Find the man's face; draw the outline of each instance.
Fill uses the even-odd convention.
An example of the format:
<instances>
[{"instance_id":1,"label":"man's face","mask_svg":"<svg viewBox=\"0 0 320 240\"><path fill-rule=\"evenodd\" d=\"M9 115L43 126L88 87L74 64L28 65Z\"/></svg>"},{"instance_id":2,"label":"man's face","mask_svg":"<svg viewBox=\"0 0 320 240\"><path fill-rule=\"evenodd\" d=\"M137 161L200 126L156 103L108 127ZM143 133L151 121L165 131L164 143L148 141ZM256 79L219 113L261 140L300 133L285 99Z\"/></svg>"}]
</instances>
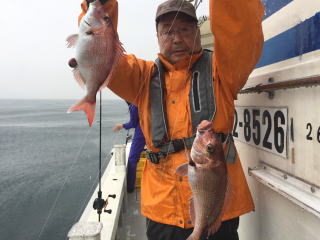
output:
<instances>
[{"instance_id":1,"label":"man's face","mask_svg":"<svg viewBox=\"0 0 320 240\"><path fill-rule=\"evenodd\" d=\"M160 53L164 56L166 60L173 64L174 64L193 53L201 51L200 33L199 29L195 23L189 17L184 14L178 14L176 17L176 12L172 12L160 17L159 23L157 27L157 34Z\"/></svg>"}]
</instances>

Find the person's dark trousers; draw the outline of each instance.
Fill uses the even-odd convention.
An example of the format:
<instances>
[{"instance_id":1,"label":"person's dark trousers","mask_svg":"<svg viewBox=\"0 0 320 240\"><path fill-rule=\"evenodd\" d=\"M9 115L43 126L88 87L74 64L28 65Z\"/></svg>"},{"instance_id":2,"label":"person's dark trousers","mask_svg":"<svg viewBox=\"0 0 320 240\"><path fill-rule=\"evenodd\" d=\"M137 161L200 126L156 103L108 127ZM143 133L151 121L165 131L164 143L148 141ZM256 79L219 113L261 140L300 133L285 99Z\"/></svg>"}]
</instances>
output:
<instances>
[{"instance_id":1,"label":"person's dark trousers","mask_svg":"<svg viewBox=\"0 0 320 240\"><path fill-rule=\"evenodd\" d=\"M128 171L127 176L127 191L129 192L133 192L134 190L136 179L136 172L137 164L139 161L141 152L144 150L145 144L145 139L143 138L136 138L138 139L133 139L132 142L131 146L128 160L128 164L127 171Z\"/></svg>"},{"instance_id":2,"label":"person's dark trousers","mask_svg":"<svg viewBox=\"0 0 320 240\"><path fill-rule=\"evenodd\" d=\"M193 230L192 228L186 229L181 228L176 226L159 223L151 220L147 218L147 236L148 240L186 240ZM201 240L239 240L238 234L237 230L239 225L239 217L238 217L223 222L217 232L213 235L207 238Z\"/></svg>"}]
</instances>

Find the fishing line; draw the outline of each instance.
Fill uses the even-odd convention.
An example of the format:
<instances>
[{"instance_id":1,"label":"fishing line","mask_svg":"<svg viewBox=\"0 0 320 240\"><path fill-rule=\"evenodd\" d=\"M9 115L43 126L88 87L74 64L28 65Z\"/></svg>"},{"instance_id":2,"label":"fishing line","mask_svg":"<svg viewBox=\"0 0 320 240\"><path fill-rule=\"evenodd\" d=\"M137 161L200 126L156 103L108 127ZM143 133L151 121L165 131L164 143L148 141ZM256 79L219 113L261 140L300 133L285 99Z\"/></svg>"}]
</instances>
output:
<instances>
[{"instance_id":1,"label":"fishing line","mask_svg":"<svg viewBox=\"0 0 320 240\"><path fill-rule=\"evenodd\" d=\"M196 10L197 10L199 6L202 2L202 0L199 0L199 2L198 4L198 0L196 0L194 5Z\"/></svg>"},{"instance_id":2,"label":"fishing line","mask_svg":"<svg viewBox=\"0 0 320 240\"><path fill-rule=\"evenodd\" d=\"M137 101L139 96L141 95L142 91L144 88L147 81L147 77L149 76L145 76L145 78L141 85L136 95L133 100L133 103L137 103L135 102ZM183 1L178 10L173 20L169 29L169 31L171 30L176 19L178 14L179 14L181 8L185 0L183 0ZM191 65L192 57L192 55L190 55L190 58L188 68L186 72L185 83L186 85L187 80L187 76L189 72L188 71ZM198 30L196 35L195 35L193 47L192 52L192 54L195 48L196 36L197 38ZM176 126L177 119L176 117L175 122L172 133L174 130ZM202 1L201 0L197 6L194 7L198 8L198 7ZM163 40L166 41L167 41L168 36L165 36L167 37ZM164 168L161 169L164 170ZM162 176L161 174L160 176ZM148 223L147 224L148 226Z\"/></svg>"},{"instance_id":3,"label":"fishing line","mask_svg":"<svg viewBox=\"0 0 320 240\"><path fill-rule=\"evenodd\" d=\"M98 198L95 199L93 206L94 209L97 210L98 216L98 221L100 222L102 210L102 208L105 208L107 203L102 197L101 185L102 171L102 129L102 92L100 89L100 111L99 138L99 180L98 189L99 187L98 194Z\"/></svg>"},{"instance_id":4,"label":"fishing line","mask_svg":"<svg viewBox=\"0 0 320 240\"><path fill-rule=\"evenodd\" d=\"M147 77L149 76L146 76L139 89L138 92L134 98L133 102L137 102L136 101L141 94L142 91L144 87L147 80ZM180 11L180 8L181 10L183 3L187 0L183 0L183 1L180 6L169 28L169 32L173 26L176 19ZM167 37L163 40L166 41L167 41L168 36L165 36ZM200 3L199 4L200 6Z\"/></svg>"},{"instance_id":5,"label":"fishing line","mask_svg":"<svg viewBox=\"0 0 320 240\"><path fill-rule=\"evenodd\" d=\"M175 21L182 7L182 6L186 0L183 0L181 3L179 8L174 17L170 27L169 28L168 32L170 32L172 27L173 27ZM167 41L168 36L169 37L168 34L164 40L165 41Z\"/></svg>"},{"instance_id":6,"label":"fishing line","mask_svg":"<svg viewBox=\"0 0 320 240\"><path fill-rule=\"evenodd\" d=\"M77 154L73 161L72 165L70 167L67 173L63 183L59 190L59 191L52 206L46 219L42 227L37 239L39 240L44 230L47 225L48 221L50 218L56 206L58 200L61 194L64 187L70 176L70 174L76 162L77 162L84 145L86 142L89 133L91 129L92 128L89 128L86 133L85 137Z\"/></svg>"},{"instance_id":7,"label":"fishing line","mask_svg":"<svg viewBox=\"0 0 320 240\"><path fill-rule=\"evenodd\" d=\"M193 40L193 44L191 54L190 56L188 65L185 76L185 87L186 87L187 82L190 69L192 60L192 56L194 52L194 50L196 46L196 42L198 35L198 27L197 27L195 36ZM172 143L173 133L174 135L174 129L176 128L176 124L181 111L181 109L178 109L178 114L174 115L176 116L172 129L172 131L168 134L172 135L170 137L170 143ZM171 160L169 164L162 164L161 171L164 173L168 171L166 170L172 168L173 163L174 164ZM171 25L170 28L171 29L174 24L174 22L179 12L177 12ZM168 162L167 159L169 155L168 152L167 152L165 160L165 163ZM174 182L176 191L179 191L178 190L177 182ZM182 98L182 95L178 95L181 101ZM185 153L188 153L188 151L189 150L185 149ZM178 196L178 193L176 192L176 196ZM170 149L166 150L169 151L169 150ZM192 76L191 77L192 79Z\"/></svg>"},{"instance_id":8,"label":"fishing line","mask_svg":"<svg viewBox=\"0 0 320 240\"><path fill-rule=\"evenodd\" d=\"M100 198L102 197L101 184L101 154L102 148L101 150L102 140L102 91L100 89L100 111L99 118L100 116L99 127L99 179L98 188L99 186L98 194L98 198L102 199ZM100 223L100 218L101 212L98 212L98 220Z\"/></svg>"},{"instance_id":9,"label":"fishing line","mask_svg":"<svg viewBox=\"0 0 320 240\"><path fill-rule=\"evenodd\" d=\"M192 55L190 55L189 61L186 73L185 80L185 88L186 86L188 77L186 76L189 74L189 70L191 65L192 57ZM196 42L196 39L198 35L198 30L197 32L194 39L193 44L192 52L194 51ZM175 128L176 126L177 121L177 117L176 117L174 122L173 129L174 130ZM172 131L171 134L170 139L172 139L173 135L173 133L174 131ZM166 158L167 160L168 155L169 147L168 149ZM182 98L181 94L180 96L180 100ZM179 109L179 113L181 112L181 109ZM179 114L178 114L175 116L179 116Z\"/></svg>"},{"instance_id":10,"label":"fishing line","mask_svg":"<svg viewBox=\"0 0 320 240\"><path fill-rule=\"evenodd\" d=\"M196 43L196 40L198 36L198 28L194 38L193 43L193 45L187 69L185 76L185 87L187 82L188 77L187 76L189 73L190 68L192 59L192 55L193 55ZM178 14L180 9L181 9L182 5L186 0L184 0L181 4L181 5L173 20L173 21L169 29L170 32L170 30L174 24L174 22ZM177 121L177 117L176 117L174 122L173 129L171 132L170 140L172 138L174 130L176 126ZM167 155L165 159L167 160L169 148L168 148L167 152L166 156ZM178 109L178 111L180 114L181 110L181 109ZM180 101L182 97L180 94ZM200 0L200 3L197 5L199 6L201 2ZM168 35L167 38L164 40L167 41ZM177 114L175 115L178 116L180 115L178 114ZM172 143L172 140L171 141Z\"/></svg>"},{"instance_id":11,"label":"fishing line","mask_svg":"<svg viewBox=\"0 0 320 240\"><path fill-rule=\"evenodd\" d=\"M99 167L100 170L99 171L96 175L90 188L89 189L87 194L76 217L73 219L77 220L81 218L81 213L82 215L85 210L86 206L87 206L90 199L90 197L94 191L95 190L93 190L95 186L97 181L101 184L101 173L102 175L101 169L107 169L106 168L112 156L112 152L111 152L109 153L108 153L104 159L105 159L101 165L101 168ZM119 132L114 134L117 136L114 139L113 137L113 142L111 145L113 147L118 140L120 135ZM101 114L100 119L100 123L102 123L102 101L100 101L100 110ZM101 164L102 163L101 159L102 155L99 155L99 165L101 160ZM110 157L110 159L107 158L108 154ZM101 190L101 186L100 184L99 190ZM100 134L102 140L102 135L100 132ZM100 148L100 150L102 153L101 149L101 145ZM101 90L100 93L101 95Z\"/></svg>"},{"instance_id":12,"label":"fishing line","mask_svg":"<svg viewBox=\"0 0 320 240\"><path fill-rule=\"evenodd\" d=\"M140 95L142 91L143 87L144 87L147 80L147 77L149 76L146 76L143 82L143 84L141 84L141 86L138 91L138 92L135 97L133 101L133 102L137 102L136 101ZM185 1L187 0L183 0L183 1L180 6L172 22L170 27L169 28L169 32L173 26L174 23L177 16L180 11L180 9L181 9L184 2ZM166 41L167 41L168 36L165 36L167 37L163 40Z\"/></svg>"},{"instance_id":13,"label":"fishing line","mask_svg":"<svg viewBox=\"0 0 320 240\"><path fill-rule=\"evenodd\" d=\"M91 128L89 128L78 152L75 159L74 159L72 164L69 169L64 181L56 197L54 202L44 223L39 234L37 239L41 239L40 238L44 230L47 225L48 221L52 215L52 213L56 206L58 200L61 194L64 187L70 176L70 174L76 162L77 162L84 145L86 141ZM99 176L98 174L99 180L99 189L98 196L102 197L101 196L101 176L102 172L101 169L102 165L101 160L101 151L102 140L101 142L102 136L102 95L100 90L100 108L99 139ZM179 12L185 0L184 0L181 5L177 12L169 29L169 31L170 31ZM143 88L144 83L139 90L134 100L136 100L139 95L140 95ZM188 70L191 64L192 56L190 56L190 59L188 68ZM91 187L89 194L90 194L91 190L94 187ZM198 7L201 2L200 0L200 3L196 6ZM100 220L100 213L99 215L99 222ZM192 53L193 51L195 46L193 46L193 48ZM173 129L175 128L175 123L174 125ZM146 77L144 82L145 83L146 81ZM176 124L177 117L175 121ZM118 138L119 134L117 134ZM186 76L188 73L187 71ZM166 38L165 41L167 40ZM114 141L116 140L115 138Z\"/></svg>"},{"instance_id":14,"label":"fishing line","mask_svg":"<svg viewBox=\"0 0 320 240\"><path fill-rule=\"evenodd\" d=\"M174 164L174 159L171 160L173 161L167 161L169 156L168 151L169 151L169 147L167 151L167 152L164 163L168 162L168 164L163 164L162 167L161 171L163 172L167 172L169 168L170 170ZM172 130L170 133L170 142L171 144L173 140L172 140L175 128L178 121L178 116L181 114L179 113L183 110L180 108L178 108L178 112L175 116L174 123L172 129ZM186 70L185 78L184 79L184 84L186 88L188 76L190 74L190 70L192 59L192 55L191 53L189 60L188 66ZM192 54L194 52L196 41L198 34L198 28L194 38L192 50ZM176 181L174 181L176 193L175 196L179 197L178 190L178 184L180 184ZM183 98L182 94L178 95L180 99L179 101ZM188 153L188 151L185 147L184 152L187 153ZM175 202L177 202L177 199L175 199ZM175 205L176 207L177 210L177 205ZM192 74L190 77L192 78Z\"/></svg>"},{"instance_id":15,"label":"fishing line","mask_svg":"<svg viewBox=\"0 0 320 240\"><path fill-rule=\"evenodd\" d=\"M74 219L77 220L79 220L81 216L85 210L85 209L88 204L88 202L94 191L93 190L95 186L97 181L98 181L99 174L97 174L93 180L93 182L85 198L84 199L84 200L79 211L78 212L78 213ZM107 164L107 157L106 159L103 163L103 167L104 169Z\"/></svg>"},{"instance_id":16,"label":"fishing line","mask_svg":"<svg viewBox=\"0 0 320 240\"><path fill-rule=\"evenodd\" d=\"M102 92L100 89L100 120L99 127L100 125L99 132L99 173L98 194L98 198L95 199L93 205L93 207L96 211L97 209L98 216L98 220L100 223L101 217L102 209L106 207L107 203L107 201L102 198L101 184L102 172L102 168L101 170L102 164Z\"/></svg>"}]
</instances>

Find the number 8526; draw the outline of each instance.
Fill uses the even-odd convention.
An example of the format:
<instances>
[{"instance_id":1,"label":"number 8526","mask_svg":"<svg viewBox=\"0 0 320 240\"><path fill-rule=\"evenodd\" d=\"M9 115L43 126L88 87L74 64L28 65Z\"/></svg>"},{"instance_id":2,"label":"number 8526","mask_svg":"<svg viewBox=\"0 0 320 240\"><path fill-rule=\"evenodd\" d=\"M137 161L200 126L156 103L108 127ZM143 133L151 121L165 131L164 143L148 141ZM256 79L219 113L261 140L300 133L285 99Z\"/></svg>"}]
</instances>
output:
<instances>
[{"instance_id":1,"label":"number 8526","mask_svg":"<svg viewBox=\"0 0 320 240\"><path fill-rule=\"evenodd\" d=\"M250 144L261 147L272 152L276 151L278 153L283 154L285 148L286 140L286 133L287 119L285 114L283 110L276 109L270 108L264 108L236 107L235 114L235 121L233 131L233 136Z\"/></svg>"}]
</instances>

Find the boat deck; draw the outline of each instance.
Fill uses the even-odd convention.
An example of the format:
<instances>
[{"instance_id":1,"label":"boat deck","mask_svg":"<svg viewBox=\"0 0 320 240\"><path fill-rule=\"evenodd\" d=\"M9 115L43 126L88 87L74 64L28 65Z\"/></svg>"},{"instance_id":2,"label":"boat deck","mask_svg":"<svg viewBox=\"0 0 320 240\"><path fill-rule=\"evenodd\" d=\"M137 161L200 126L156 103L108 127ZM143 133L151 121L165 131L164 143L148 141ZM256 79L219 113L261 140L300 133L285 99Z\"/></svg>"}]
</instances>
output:
<instances>
[{"instance_id":1,"label":"boat deck","mask_svg":"<svg viewBox=\"0 0 320 240\"><path fill-rule=\"evenodd\" d=\"M140 213L140 188L136 188L133 193L126 193L126 199L125 207L123 208L119 222L116 239L119 240L147 240L146 233L146 222L145 218Z\"/></svg>"}]
</instances>

